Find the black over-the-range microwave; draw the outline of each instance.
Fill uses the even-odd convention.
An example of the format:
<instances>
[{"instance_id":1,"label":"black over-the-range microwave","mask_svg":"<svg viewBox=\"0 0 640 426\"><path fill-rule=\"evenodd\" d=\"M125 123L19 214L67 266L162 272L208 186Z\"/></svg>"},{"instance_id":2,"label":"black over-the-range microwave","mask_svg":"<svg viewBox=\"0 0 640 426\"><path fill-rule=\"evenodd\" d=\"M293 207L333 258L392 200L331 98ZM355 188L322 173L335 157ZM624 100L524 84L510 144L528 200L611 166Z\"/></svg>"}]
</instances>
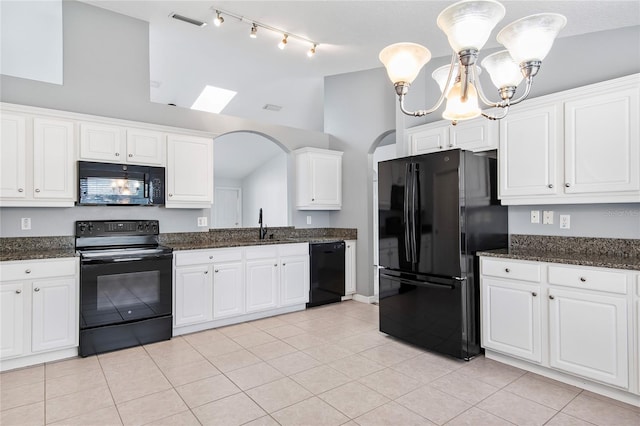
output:
<instances>
[{"instance_id":1,"label":"black over-the-range microwave","mask_svg":"<svg viewBox=\"0 0 640 426\"><path fill-rule=\"evenodd\" d=\"M165 168L163 167L78 161L78 205L120 205L153 206L165 204Z\"/></svg>"}]
</instances>

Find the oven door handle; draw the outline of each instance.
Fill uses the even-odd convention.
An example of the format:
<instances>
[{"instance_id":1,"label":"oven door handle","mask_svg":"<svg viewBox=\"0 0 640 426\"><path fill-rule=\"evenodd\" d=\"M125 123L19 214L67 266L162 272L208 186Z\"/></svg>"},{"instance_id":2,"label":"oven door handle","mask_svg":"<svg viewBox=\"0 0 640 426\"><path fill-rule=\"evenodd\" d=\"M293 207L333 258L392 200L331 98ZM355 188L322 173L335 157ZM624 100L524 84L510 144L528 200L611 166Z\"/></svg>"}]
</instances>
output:
<instances>
[{"instance_id":1,"label":"oven door handle","mask_svg":"<svg viewBox=\"0 0 640 426\"><path fill-rule=\"evenodd\" d=\"M114 258L90 259L82 259L80 264L105 264L127 262L131 261L154 260L158 260L163 259L172 258L172 254L165 254L163 255L154 256L136 257Z\"/></svg>"}]
</instances>

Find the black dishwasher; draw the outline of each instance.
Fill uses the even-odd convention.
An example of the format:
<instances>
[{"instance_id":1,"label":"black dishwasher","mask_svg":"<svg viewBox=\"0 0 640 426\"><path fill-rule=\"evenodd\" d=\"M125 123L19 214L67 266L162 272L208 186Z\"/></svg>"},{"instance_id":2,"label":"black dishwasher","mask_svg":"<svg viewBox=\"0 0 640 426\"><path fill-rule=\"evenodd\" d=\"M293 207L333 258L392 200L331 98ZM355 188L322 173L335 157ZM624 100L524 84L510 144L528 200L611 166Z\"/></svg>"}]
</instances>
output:
<instances>
[{"instance_id":1,"label":"black dishwasher","mask_svg":"<svg viewBox=\"0 0 640 426\"><path fill-rule=\"evenodd\" d=\"M344 241L332 242L310 243L310 291L309 300L307 307L316 306L336 302L340 302L345 293L345 245Z\"/></svg>"}]
</instances>

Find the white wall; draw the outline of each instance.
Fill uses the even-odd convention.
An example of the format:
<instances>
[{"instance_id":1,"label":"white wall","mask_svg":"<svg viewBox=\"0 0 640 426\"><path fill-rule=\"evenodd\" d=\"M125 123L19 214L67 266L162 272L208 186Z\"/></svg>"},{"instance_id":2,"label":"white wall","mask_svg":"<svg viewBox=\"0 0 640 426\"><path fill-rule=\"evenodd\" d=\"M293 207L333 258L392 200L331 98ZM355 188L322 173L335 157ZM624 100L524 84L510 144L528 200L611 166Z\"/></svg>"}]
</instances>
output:
<instances>
[{"instance_id":1,"label":"white wall","mask_svg":"<svg viewBox=\"0 0 640 426\"><path fill-rule=\"evenodd\" d=\"M275 156L262 166L243 179L242 183L243 215L242 219L244 226L249 227L258 226L259 209L263 208L263 224L269 227L287 226L288 209L287 194L287 154L282 153Z\"/></svg>"}]
</instances>

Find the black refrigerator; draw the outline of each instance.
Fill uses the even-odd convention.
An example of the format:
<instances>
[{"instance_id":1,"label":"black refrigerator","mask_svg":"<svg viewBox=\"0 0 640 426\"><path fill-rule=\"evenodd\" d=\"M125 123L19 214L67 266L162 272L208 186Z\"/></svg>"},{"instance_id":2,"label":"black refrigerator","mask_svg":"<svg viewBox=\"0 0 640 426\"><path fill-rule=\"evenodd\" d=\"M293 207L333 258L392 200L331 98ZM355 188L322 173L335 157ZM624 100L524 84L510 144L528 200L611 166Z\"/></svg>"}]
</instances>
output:
<instances>
[{"instance_id":1,"label":"black refrigerator","mask_svg":"<svg viewBox=\"0 0 640 426\"><path fill-rule=\"evenodd\" d=\"M483 153L454 150L379 162L378 169L379 236L379 297L380 331L424 348L467 360L480 353L479 286L479 262L475 253L480 250L503 248L508 246L508 214L506 206L501 206L497 198L497 166L494 151Z\"/></svg>"}]
</instances>

